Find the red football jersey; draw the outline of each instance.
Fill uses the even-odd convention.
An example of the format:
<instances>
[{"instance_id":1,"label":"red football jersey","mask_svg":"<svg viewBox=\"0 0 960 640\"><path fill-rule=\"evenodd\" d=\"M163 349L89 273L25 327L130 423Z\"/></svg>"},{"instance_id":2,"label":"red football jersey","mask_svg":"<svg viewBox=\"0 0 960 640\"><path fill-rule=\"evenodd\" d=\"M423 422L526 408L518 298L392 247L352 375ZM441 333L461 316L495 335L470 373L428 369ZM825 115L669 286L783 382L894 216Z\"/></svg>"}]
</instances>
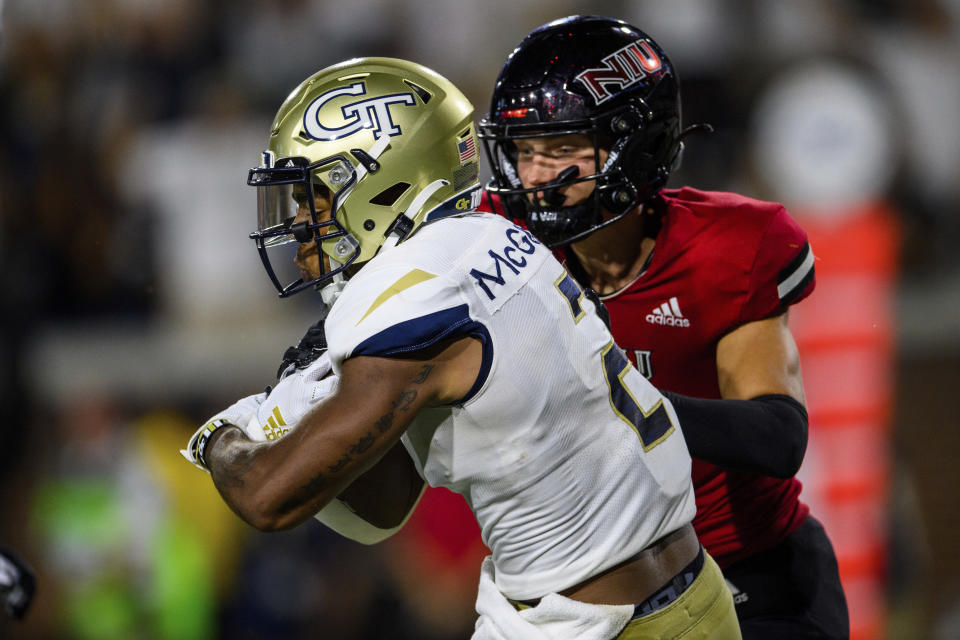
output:
<instances>
[{"instance_id":1,"label":"red football jersey","mask_svg":"<svg viewBox=\"0 0 960 640\"><path fill-rule=\"evenodd\" d=\"M687 187L662 191L666 207L651 259L644 272L622 291L602 297L610 313L612 334L641 372L658 388L700 398L720 398L715 357L717 344L724 335L746 323L775 315L809 295L814 287L813 259L805 232L780 205L729 193L701 191ZM794 531L810 511L799 499L801 484L796 478L780 479L727 470L694 458L692 472L698 510L693 523L701 542L722 568L772 546ZM500 212L500 208L485 195L481 208Z\"/></svg>"}]
</instances>

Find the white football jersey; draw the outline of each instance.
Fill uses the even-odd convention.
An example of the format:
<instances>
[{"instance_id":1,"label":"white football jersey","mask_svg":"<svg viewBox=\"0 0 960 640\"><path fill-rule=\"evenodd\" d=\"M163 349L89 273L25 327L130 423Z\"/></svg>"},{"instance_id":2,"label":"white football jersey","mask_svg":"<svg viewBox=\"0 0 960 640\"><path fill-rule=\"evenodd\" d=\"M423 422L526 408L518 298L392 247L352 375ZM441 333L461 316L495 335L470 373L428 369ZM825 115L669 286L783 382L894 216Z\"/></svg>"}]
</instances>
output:
<instances>
[{"instance_id":1,"label":"white football jersey","mask_svg":"<svg viewBox=\"0 0 960 640\"><path fill-rule=\"evenodd\" d=\"M690 472L691 462L673 408L630 364L584 294L553 255L528 232L493 214L469 214L427 223L405 242L376 256L350 280L325 321L334 371L339 374L343 360L356 356L387 356L416 351L448 338L471 336L483 343L483 367L474 387L459 405L423 411L402 439L425 481L463 494L480 524L483 540L493 554L497 586L506 596L523 601L563 590L633 556L659 538L693 519L695 508Z\"/></svg>"}]
</instances>

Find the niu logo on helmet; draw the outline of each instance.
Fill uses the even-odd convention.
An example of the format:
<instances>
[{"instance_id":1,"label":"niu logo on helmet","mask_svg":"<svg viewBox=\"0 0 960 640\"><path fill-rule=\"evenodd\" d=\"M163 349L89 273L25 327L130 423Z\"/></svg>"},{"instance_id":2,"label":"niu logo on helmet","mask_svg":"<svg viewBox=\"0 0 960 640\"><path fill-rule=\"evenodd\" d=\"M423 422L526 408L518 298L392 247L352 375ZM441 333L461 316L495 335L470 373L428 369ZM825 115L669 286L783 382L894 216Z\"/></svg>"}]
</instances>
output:
<instances>
[{"instance_id":1,"label":"niu logo on helmet","mask_svg":"<svg viewBox=\"0 0 960 640\"><path fill-rule=\"evenodd\" d=\"M392 137L402 134L400 127L394 124L390 112L390 106L396 104L413 106L417 103L412 93L400 93L364 99L344 105L340 109L344 123L339 126L321 122L321 109L330 101L341 96L361 96L366 94L364 82L357 82L347 86L334 89L319 96L309 105L304 114L304 126L306 134L315 140L330 141L347 137L365 129L372 129L375 139L381 138L384 134Z\"/></svg>"},{"instance_id":2,"label":"niu logo on helmet","mask_svg":"<svg viewBox=\"0 0 960 640\"><path fill-rule=\"evenodd\" d=\"M603 58L604 66L585 70L576 76L575 80L580 81L588 90L598 105L612 97L615 93L608 90L607 85L615 85L618 91L627 88L660 69L662 65L660 57L649 43L643 40L636 41Z\"/></svg>"}]
</instances>

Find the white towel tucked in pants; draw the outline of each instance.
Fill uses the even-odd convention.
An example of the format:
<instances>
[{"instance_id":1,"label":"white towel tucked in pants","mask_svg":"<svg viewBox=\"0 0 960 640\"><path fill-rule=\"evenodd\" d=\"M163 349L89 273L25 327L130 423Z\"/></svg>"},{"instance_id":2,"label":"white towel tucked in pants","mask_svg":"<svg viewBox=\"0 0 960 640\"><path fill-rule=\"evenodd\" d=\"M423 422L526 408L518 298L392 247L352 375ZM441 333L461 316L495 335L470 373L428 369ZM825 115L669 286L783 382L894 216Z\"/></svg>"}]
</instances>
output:
<instances>
[{"instance_id":1,"label":"white towel tucked in pants","mask_svg":"<svg viewBox=\"0 0 960 640\"><path fill-rule=\"evenodd\" d=\"M495 571L492 558L488 556L482 563L476 607L479 616L471 640L610 640L616 637L634 615L634 605L602 605L586 603L570 599L555 593L543 597L537 606L519 611L513 605L498 589L494 580Z\"/></svg>"}]
</instances>

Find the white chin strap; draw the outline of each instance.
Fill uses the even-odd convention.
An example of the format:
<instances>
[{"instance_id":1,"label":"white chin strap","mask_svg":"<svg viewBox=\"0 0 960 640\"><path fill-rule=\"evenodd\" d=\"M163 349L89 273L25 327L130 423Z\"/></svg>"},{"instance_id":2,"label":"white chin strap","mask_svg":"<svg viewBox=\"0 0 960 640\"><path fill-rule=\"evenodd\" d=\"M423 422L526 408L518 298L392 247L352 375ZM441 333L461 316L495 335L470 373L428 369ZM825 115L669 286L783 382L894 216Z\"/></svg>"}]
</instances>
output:
<instances>
[{"instance_id":1,"label":"white chin strap","mask_svg":"<svg viewBox=\"0 0 960 640\"><path fill-rule=\"evenodd\" d=\"M432 182L419 192L407 208L402 215L412 222L416 216L430 198L440 189L450 184L450 182L444 179L439 179ZM382 250L388 249L394 246L401 240L399 232L395 230L386 238L382 246Z\"/></svg>"},{"instance_id":2,"label":"white chin strap","mask_svg":"<svg viewBox=\"0 0 960 640\"><path fill-rule=\"evenodd\" d=\"M318 288L324 306L331 307L340 295L347 282L342 273L336 274L320 284L323 285ZM331 270L336 269L341 264L331 258L330 260Z\"/></svg>"},{"instance_id":3,"label":"white chin strap","mask_svg":"<svg viewBox=\"0 0 960 640\"><path fill-rule=\"evenodd\" d=\"M368 151L368 155L375 160L378 159L390 143L390 136L384 135L377 139ZM357 182L368 173L364 165L360 164L357 170Z\"/></svg>"}]
</instances>

